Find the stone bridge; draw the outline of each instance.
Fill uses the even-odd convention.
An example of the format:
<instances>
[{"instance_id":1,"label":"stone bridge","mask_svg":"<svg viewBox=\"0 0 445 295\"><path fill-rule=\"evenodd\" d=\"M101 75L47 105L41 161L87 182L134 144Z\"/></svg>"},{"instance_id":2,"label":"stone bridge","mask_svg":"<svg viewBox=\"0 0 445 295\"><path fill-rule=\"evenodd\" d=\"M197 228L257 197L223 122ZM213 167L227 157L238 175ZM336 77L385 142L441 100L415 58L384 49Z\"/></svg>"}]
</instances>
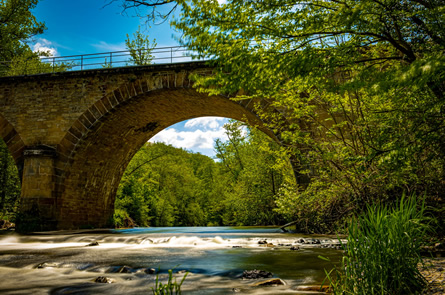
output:
<instances>
[{"instance_id":1,"label":"stone bridge","mask_svg":"<svg viewBox=\"0 0 445 295\"><path fill-rule=\"evenodd\" d=\"M267 129L254 111L254 101L235 102L224 96L209 96L193 89L189 77L191 73L212 74L212 70L202 62L188 62L188 63L105 69L0 78L0 135L6 143L19 169L22 183L20 217L20 228L30 227L43 230L100 227L109 226L113 214L116 189L129 162L142 145L157 133L180 121L203 116L218 116L236 119L256 126L279 142L279 136ZM265 104L264 100L255 103Z\"/></svg>"}]
</instances>

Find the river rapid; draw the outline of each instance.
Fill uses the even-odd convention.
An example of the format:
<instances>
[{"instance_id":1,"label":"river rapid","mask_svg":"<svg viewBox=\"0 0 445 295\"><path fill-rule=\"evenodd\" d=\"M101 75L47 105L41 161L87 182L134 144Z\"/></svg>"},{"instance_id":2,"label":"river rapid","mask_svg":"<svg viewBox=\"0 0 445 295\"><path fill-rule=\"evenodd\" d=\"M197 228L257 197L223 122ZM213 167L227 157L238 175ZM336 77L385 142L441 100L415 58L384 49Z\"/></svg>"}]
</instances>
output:
<instances>
[{"instance_id":1,"label":"river rapid","mask_svg":"<svg viewBox=\"0 0 445 295\"><path fill-rule=\"evenodd\" d=\"M325 277L324 269L331 270L334 264L319 258L320 254L335 263L339 263L342 252L334 248L339 245L337 237L317 236L283 233L278 228L266 227L183 227L179 228L139 228L120 230L98 231L65 231L27 235L3 232L0 236L0 294L151 294L157 274L150 273L155 270L162 282L166 282L168 269L172 269L178 282L188 272L182 288L184 294L314 294L314 292L300 291L304 286L321 284ZM252 285L265 279L243 279L243 271L255 269L271 272L274 278L281 278L286 285L257 287ZM94 281L99 277L106 277L111 283L99 283ZM96 242L96 246L87 246Z\"/></svg>"}]
</instances>

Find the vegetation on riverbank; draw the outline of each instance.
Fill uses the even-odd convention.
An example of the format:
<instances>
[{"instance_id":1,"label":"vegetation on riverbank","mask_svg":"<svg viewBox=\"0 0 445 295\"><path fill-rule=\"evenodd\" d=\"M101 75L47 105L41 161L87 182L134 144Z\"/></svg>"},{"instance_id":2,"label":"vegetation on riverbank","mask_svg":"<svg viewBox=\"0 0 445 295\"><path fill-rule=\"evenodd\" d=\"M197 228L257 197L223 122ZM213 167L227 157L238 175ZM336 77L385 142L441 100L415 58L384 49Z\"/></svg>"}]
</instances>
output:
<instances>
[{"instance_id":1,"label":"vegetation on riverbank","mask_svg":"<svg viewBox=\"0 0 445 295\"><path fill-rule=\"evenodd\" d=\"M413 196L409 198L402 197L400 201L391 207L385 205L375 206L367 206L366 213L349 223L347 244L344 245L345 253L340 267L331 271L328 276L333 294L354 294L358 295L379 294L418 294L426 285L426 281L419 271L418 266L422 265L421 248L424 244L427 236L431 231L428 219L425 215L425 209L424 204L418 204L416 198Z\"/></svg>"}]
</instances>

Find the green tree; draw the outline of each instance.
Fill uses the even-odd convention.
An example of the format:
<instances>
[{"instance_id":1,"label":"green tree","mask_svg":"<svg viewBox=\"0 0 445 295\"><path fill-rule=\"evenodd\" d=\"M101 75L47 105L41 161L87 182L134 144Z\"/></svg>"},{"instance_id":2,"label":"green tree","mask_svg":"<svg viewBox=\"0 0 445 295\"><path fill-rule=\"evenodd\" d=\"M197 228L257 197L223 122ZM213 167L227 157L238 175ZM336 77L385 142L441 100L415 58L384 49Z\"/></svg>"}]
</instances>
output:
<instances>
[{"instance_id":1,"label":"green tree","mask_svg":"<svg viewBox=\"0 0 445 295\"><path fill-rule=\"evenodd\" d=\"M222 213L223 225L268 225L279 224L284 221L281 215L276 210L275 197L280 187L287 182L292 182L292 174L288 156L279 146L264 134L254 129L248 127L239 122L232 122L224 126L228 138L227 142L215 141L216 156L220 159L221 169L220 175L223 175L225 189L222 194L224 199L224 209Z\"/></svg>"},{"instance_id":2,"label":"green tree","mask_svg":"<svg viewBox=\"0 0 445 295\"><path fill-rule=\"evenodd\" d=\"M37 21L31 11L37 4L39 0L0 0L0 62L0 74L7 72L9 68L16 66L8 63L19 56L25 56L29 58L32 52L27 43L35 36L42 33L46 28L44 23ZM33 57L38 57L37 54Z\"/></svg>"},{"instance_id":3,"label":"green tree","mask_svg":"<svg viewBox=\"0 0 445 295\"><path fill-rule=\"evenodd\" d=\"M137 31L133 35L133 39L131 39L127 33L127 38L125 41L127 49L130 51L130 62L135 65L146 65L150 64L154 58L151 51L157 46L156 40L150 41L148 36L141 33L140 25Z\"/></svg>"},{"instance_id":4,"label":"green tree","mask_svg":"<svg viewBox=\"0 0 445 295\"><path fill-rule=\"evenodd\" d=\"M198 154L194 154L160 143L145 145L135 156L130 163L121 181L116 198L116 208L120 216L127 214L139 225L166 226L190 226L207 225L207 209L210 203L209 199L211 194L214 172L216 165L211 158Z\"/></svg>"},{"instance_id":5,"label":"green tree","mask_svg":"<svg viewBox=\"0 0 445 295\"><path fill-rule=\"evenodd\" d=\"M17 169L15 164L4 141L0 139L0 219L4 219L14 221L17 210L20 194L20 182Z\"/></svg>"}]
</instances>

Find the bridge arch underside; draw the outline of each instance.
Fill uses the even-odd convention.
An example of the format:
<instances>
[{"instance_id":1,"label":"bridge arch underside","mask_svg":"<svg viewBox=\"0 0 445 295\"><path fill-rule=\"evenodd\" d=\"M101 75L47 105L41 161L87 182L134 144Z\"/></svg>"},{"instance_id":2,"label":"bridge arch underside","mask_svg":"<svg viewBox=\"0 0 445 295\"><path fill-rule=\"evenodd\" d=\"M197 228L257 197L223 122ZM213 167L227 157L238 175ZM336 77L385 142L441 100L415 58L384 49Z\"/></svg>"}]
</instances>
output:
<instances>
[{"instance_id":1,"label":"bridge arch underside","mask_svg":"<svg viewBox=\"0 0 445 295\"><path fill-rule=\"evenodd\" d=\"M23 156L22 156L25 145L22 139L15 129L13 125L11 125L0 113L0 138L4 141L16 164L21 175L22 171L23 161Z\"/></svg>"},{"instance_id":2,"label":"bridge arch underside","mask_svg":"<svg viewBox=\"0 0 445 295\"><path fill-rule=\"evenodd\" d=\"M262 125L261 121L251 112L238 103L220 96L209 96L188 88L155 90L132 98L117 106L92 127L88 133L76 143L66 160L59 160L58 166L61 176L56 184L56 211L54 216L57 221L56 228L62 229L92 227L109 227L114 210L115 195L122 176L128 164L137 151L153 136L164 129L176 123L193 118L207 116L214 116L227 117L246 122L257 127L276 140L273 133Z\"/></svg>"}]
</instances>

